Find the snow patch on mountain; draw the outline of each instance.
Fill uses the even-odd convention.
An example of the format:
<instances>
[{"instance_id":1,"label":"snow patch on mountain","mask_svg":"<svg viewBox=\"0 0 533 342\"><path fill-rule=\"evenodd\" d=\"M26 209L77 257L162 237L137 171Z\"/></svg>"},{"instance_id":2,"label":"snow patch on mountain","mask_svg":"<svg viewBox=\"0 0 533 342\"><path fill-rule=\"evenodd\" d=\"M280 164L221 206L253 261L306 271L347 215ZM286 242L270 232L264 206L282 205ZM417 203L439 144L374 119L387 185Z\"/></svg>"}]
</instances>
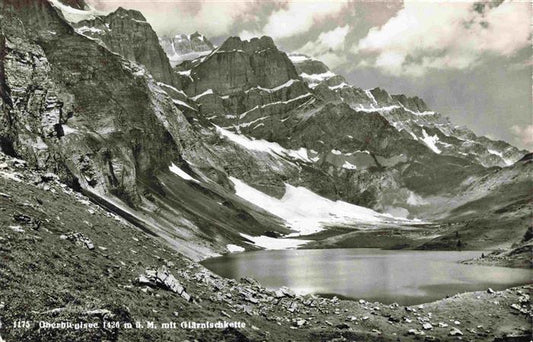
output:
<instances>
[{"instance_id":1,"label":"snow patch on mountain","mask_svg":"<svg viewBox=\"0 0 533 342\"><path fill-rule=\"evenodd\" d=\"M254 87L247 90L246 89L245 93L251 92L249 91L256 89L268 92L270 93L275 92L281 89L289 87L296 82L299 82L299 80L297 80L291 79L283 84L273 88L264 88L260 86Z\"/></svg>"},{"instance_id":2,"label":"snow patch on mountain","mask_svg":"<svg viewBox=\"0 0 533 342\"><path fill-rule=\"evenodd\" d=\"M276 143L265 141L267 140L257 140L249 138L243 135L237 134L223 128L215 126L218 134L249 150L264 152L276 157L287 157L292 159L296 159L307 162L313 162L308 156L307 149L303 148L296 150L287 149Z\"/></svg>"},{"instance_id":3,"label":"snow patch on mountain","mask_svg":"<svg viewBox=\"0 0 533 342\"><path fill-rule=\"evenodd\" d=\"M374 105L377 105L378 104L375 98L371 92L370 90L365 90L365 93L370 100L371 100Z\"/></svg>"},{"instance_id":4,"label":"snow patch on mountain","mask_svg":"<svg viewBox=\"0 0 533 342\"><path fill-rule=\"evenodd\" d=\"M355 110L361 112L371 113L376 112L384 112L391 111L400 107L396 105L387 106L383 107L376 107L372 106L369 108L365 107L361 104L357 104L359 105L356 107L351 107Z\"/></svg>"},{"instance_id":5,"label":"snow patch on mountain","mask_svg":"<svg viewBox=\"0 0 533 342\"><path fill-rule=\"evenodd\" d=\"M230 253L235 253L244 252L245 250L246 249L242 247L237 245L231 244L227 244L226 247Z\"/></svg>"},{"instance_id":6,"label":"snow patch on mountain","mask_svg":"<svg viewBox=\"0 0 533 342\"><path fill-rule=\"evenodd\" d=\"M438 136L437 135L429 136L425 129L423 129L422 132L424 137L421 140L433 151L438 154L442 153L442 152L436 145L436 144L439 140Z\"/></svg>"},{"instance_id":7,"label":"snow patch on mountain","mask_svg":"<svg viewBox=\"0 0 533 342\"><path fill-rule=\"evenodd\" d=\"M310 93L306 93L306 94L301 95L291 99L284 101L278 101L272 102L262 105L257 105L251 109L247 111L240 114L239 113L239 118L243 118L248 114L258 109L261 109L269 107L275 105L283 104L284 105L306 98L313 96L314 95Z\"/></svg>"},{"instance_id":8,"label":"snow patch on mountain","mask_svg":"<svg viewBox=\"0 0 533 342\"><path fill-rule=\"evenodd\" d=\"M422 198L422 197L411 191L407 199L407 204L414 206L418 206L428 204L428 202Z\"/></svg>"},{"instance_id":9,"label":"snow patch on mountain","mask_svg":"<svg viewBox=\"0 0 533 342\"><path fill-rule=\"evenodd\" d=\"M183 90L178 89L171 85L161 82L157 82L157 85L160 85L158 86L168 88L184 96L187 96Z\"/></svg>"},{"instance_id":10,"label":"snow patch on mountain","mask_svg":"<svg viewBox=\"0 0 533 342\"><path fill-rule=\"evenodd\" d=\"M300 76L301 77L307 82L310 88L312 88L316 87L319 83L337 75L330 71L328 71L323 73L317 74L313 74L301 73Z\"/></svg>"},{"instance_id":11,"label":"snow patch on mountain","mask_svg":"<svg viewBox=\"0 0 533 342\"><path fill-rule=\"evenodd\" d=\"M307 61L312 60L311 58L305 55L297 54L289 54L288 57L291 61L293 63L298 64L296 63L301 63Z\"/></svg>"},{"instance_id":12,"label":"snow patch on mountain","mask_svg":"<svg viewBox=\"0 0 533 342\"><path fill-rule=\"evenodd\" d=\"M182 55L180 55L176 54L170 57L169 60L172 66L175 66L180 64L184 61L190 60L194 60L198 58L203 57L207 55L212 51L210 50L207 51L195 52L186 53Z\"/></svg>"},{"instance_id":13,"label":"snow patch on mountain","mask_svg":"<svg viewBox=\"0 0 533 342\"><path fill-rule=\"evenodd\" d=\"M193 101L197 101L198 99L202 97L210 94L214 94L213 90L212 89L208 89L202 93L191 98Z\"/></svg>"},{"instance_id":14,"label":"snow patch on mountain","mask_svg":"<svg viewBox=\"0 0 533 342\"><path fill-rule=\"evenodd\" d=\"M345 82L343 82L339 84L334 86L329 86L328 88L331 90L335 90L340 89L346 87L350 87L350 85Z\"/></svg>"},{"instance_id":15,"label":"snow patch on mountain","mask_svg":"<svg viewBox=\"0 0 533 342\"><path fill-rule=\"evenodd\" d=\"M167 55L172 66L173 67L187 60L192 60L209 55L212 51L214 47L210 41L204 36L196 32L191 35L182 34L171 37L159 37L159 43Z\"/></svg>"},{"instance_id":16,"label":"snow patch on mountain","mask_svg":"<svg viewBox=\"0 0 533 342\"><path fill-rule=\"evenodd\" d=\"M87 6L87 10L82 10L70 7L62 3L58 0L49 0L52 5L59 10L60 10L64 18L69 22L73 23L77 23L83 20L90 20L94 19L98 16L106 14L97 10L88 5Z\"/></svg>"},{"instance_id":17,"label":"snow patch on mountain","mask_svg":"<svg viewBox=\"0 0 533 342\"><path fill-rule=\"evenodd\" d=\"M95 27L82 26L74 30L78 33L83 35L88 32L95 34L102 34L106 33L102 30Z\"/></svg>"},{"instance_id":18,"label":"snow patch on mountain","mask_svg":"<svg viewBox=\"0 0 533 342\"><path fill-rule=\"evenodd\" d=\"M186 103L180 100L174 99L172 99L172 100L174 104L189 108L190 109L194 111L196 111L196 109L194 109L194 108L190 106Z\"/></svg>"},{"instance_id":19,"label":"snow patch on mountain","mask_svg":"<svg viewBox=\"0 0 533 342\"><path fill-rule=\"evenodd\" d=\"M487 149L489 153L497 156L501 158L507 167L511 165L515 163L513 161L506 158L504 156L502 152L490 149Z\"/></svg>"},{"instance_id":20,"label":"snow patch on mountain","mask_svg":"<svg viewBox=\"0 0 533 342\"><path fill-rule=\"evenodd\" d=\"M357 166L350 163L351 162L345 161L343 165L342 164L342 168L348 169L351 170L356 170L357 168Z\"/></svg>"},{"instance_id":21,"label":"snow patch on mountain","mask_svg":"<svg viewBox=\"0 0 533 342\"><path fill-rule=\"evenodd\" d=\"M285 220L287 226L296 231L298 235L308 235L323 230L326 225L338 225L354 223L383 223L391 217L386 216L367 208L362 207L341 201L333 201L323 197L303 187L295 187L289 184L285 184L285 195L280 199L274 198L248 185L239 179L233 177L229 177L235 187L236 195L275 215Z\"/></svg>"},{"instance_id":22,"label":"snow patch on mountain","mask_svg":"<svg viewBox=\"0 0 533 342\"><path fill-rule=\"evenodd\" d=\"M419 116L430 115L434 115L435 113L434 111L430 111L418 112L412 110L406 107L402 104L400 103L401 108L407 112L408 112L415 115Z\"/></svg>"},{"instance_id":23,"label":"snow patch on mountain","mask_svg":"<svg viewBox=\"0 0 533 342\"><path fill-rule=\"evenodd\" d=\"M88 10L82 10L73 8L62 3L58 0L49 0L52 5L59 10L60 10L64 17L67 21L73 23L77 23L83 20L90 20L95 19L98 15L105 15L100 12L89 6L88 5Z\"/></svg>"},{"instance_id":24,"label":"snow patch on mountain","mask_svg":"<svg viewBox=\"0 0 533 342\"><path fill-rule=\"evenodd\" d=\"M170 165L169 170L183 179L188 181L192 181L197 183L201 183L200 182L189 175L188 174L173 163Z\"/></svg>"},{"instance_id":25,"label":"snow patch on mountain","mask_svg":"<svg viewBox=\"0 0 533 342\"><path fill-rule=\"evenodd\" d=\"M251 236L243 233L239 234L244 238L253 242L257 246L261 247L268 250L275 250L294 249L306 244L311 240L305 240L286 238L275 238L264 236Z\"/></svg>"},{"instance_id":26,"label":"snow patch on mountain","mask_svg":"<svg viewBox=\"0 0 533 342\"><path fill-rule=\"evenodd\" d=\"M503 158L503 154L501 152L489 149L488 148L488 152L491 154L499 156L501 158Z\"/></svg>"},{"instance_id":27,"label":"snow patch on mountain","mask_svg":"<svg viewBox=\"0 0 533 342\"><path fill-rule=\"evenodd\" d=\"M80 132L78 130L67 125L62 125L63 132L65 136L76 133Z\"/></svg>"}]
</instances>

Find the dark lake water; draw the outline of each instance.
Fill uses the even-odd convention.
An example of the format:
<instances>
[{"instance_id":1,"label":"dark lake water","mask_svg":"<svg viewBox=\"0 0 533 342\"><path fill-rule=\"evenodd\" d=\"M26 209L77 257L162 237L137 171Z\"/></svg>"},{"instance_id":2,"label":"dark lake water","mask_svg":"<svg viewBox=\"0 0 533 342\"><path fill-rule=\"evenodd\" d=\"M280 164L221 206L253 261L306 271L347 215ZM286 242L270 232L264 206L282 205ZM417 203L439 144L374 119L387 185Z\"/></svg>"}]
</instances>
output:
<instances>
[{"instance_id":1,"label":"dark lake water","mask_svg":"<svg viewBox=\"0 0 533 342\"><path fill-rule=\"evenodd\" d=\"M391 251L375 249L328 249L324 250L275 250L240 253L206 260L202 264L209 269L226 278L252 277L266 287L273 288L287 286L298 293L310 293L359 299L389 303L396 302L403 305L410 305L433 301L454 294L468 291L485 290L489 287L498 290L533 282L533 270L459 264L458 261L480 256L480 251Z\"/></svg>"}]
</instances>

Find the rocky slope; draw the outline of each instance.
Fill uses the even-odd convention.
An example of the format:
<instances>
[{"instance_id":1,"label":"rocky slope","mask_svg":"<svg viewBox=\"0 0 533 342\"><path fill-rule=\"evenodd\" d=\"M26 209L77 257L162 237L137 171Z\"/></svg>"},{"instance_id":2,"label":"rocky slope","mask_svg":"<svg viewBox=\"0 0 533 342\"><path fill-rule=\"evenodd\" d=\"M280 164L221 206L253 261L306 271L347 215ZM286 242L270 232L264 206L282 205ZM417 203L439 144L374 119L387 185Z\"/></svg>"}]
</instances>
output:
<instances>
[{"instance_id":1,"label":"rocky slope","mask_svg":"<svg viewBox=\"0 0 533 342\"><path fill-rule=\"evenodd\" d=\"M192 60L210 53L214 48L213 44L204 36L197 32L190 35L181 34L171 37L160 37L159 42L169 59L172 66L175 66L187 60Z\"/></svg>"},{"instance_id":2,"label":"rocky slope","mask_svg":"<svg viewBox=\"0 0 533 342\"><path fill-rule=\"evenodd\" d=\"M490 290L456 295L433 303L407 307L368 302L321 298L312 295L298 296L286 288L274 290L264 288L252 279L246 278L236 281L219 277L166 245L162 239L146 233L90 201L87 197L73 191L54 176L41 171L31 171L24 161L8 157L0 152L0 178L3 185L0 192L0 259L0 309L3 325L0 329L0 337L8 341L77 341L100 340L123 341L180 341L191 340L216 341L339 341L384 341L455 340L459 338L478 341L527 341L531 333L530 287L522 287L496 292ZM181 323L194 322L203 324L207 322L239 322L239 328L204 329L182 328ZM70 327L62 329L40 326L40 322L86 324L80 328Z\"/></svg>"}]
</instances>

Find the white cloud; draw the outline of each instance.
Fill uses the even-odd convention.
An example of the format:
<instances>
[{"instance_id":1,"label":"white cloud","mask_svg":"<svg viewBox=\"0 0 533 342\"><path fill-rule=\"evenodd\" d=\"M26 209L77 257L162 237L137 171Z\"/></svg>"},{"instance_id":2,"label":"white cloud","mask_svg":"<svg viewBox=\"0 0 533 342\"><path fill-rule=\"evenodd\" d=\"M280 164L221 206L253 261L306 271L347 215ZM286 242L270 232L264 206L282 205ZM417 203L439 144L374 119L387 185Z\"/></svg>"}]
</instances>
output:
<instances>
[{"instance_id":1,"label":"white cloud","mask_svg":"<svg viewBox=\"0 0 533 342\"><path fill-rule=\"evenodd\" d=\"M329 52L315 57L324 63L331 69L335 68L348 62L347 56L342 53L339 53Z\"/></svg>"},{"instance_id":2,"label":"white cloud","mask_svg":"<svg viewBox=\"0 0 533 342\"><path fill-rule=\"evenodd\" d=\"M521 127L522 126L515 125L511 127L511 131L514 133L516 142L527 149L528 149L533 152L533 126L532 124Z\"/></svg>"},{"instance_id":3,"label":"white cloud","mask_svg":"<svg viewBox=\"0 0 533 342\"><path fill-rule=\"evenodd\" d=\"M230 5L226 2L206 0L186 1L156 1L156 2L132 0L87 0L88 3L94 6L98 9L106 11L113 11L120 6L127 8L136 9L142 12L153 27L159 33L169 34L182 33L191 33L200 29L206 36L214 36L227 34L234 23L245 17L250 20L255 16L251 14L256 3L244 1L233 1Z\"/></svg>"},{"instance_id":4,"label":"white cloud","mask_svg":"<svg viewBox=\"0 0 533 342\"><path fill-rule=\"evenodd\" d=\"M206 35L217 35L226 34L237 18L242 14L246 13L249 9L249 3L240 1L232 2L230 7L227 2L219 2L203 1L201 9L194 16L180 16L179 19L174 18L174 25L184 32L195 32L200 26Z\"/></svg>"},{"instance_id":5,"label":"white cloud","mask_svg":"<svg viewBox=\"0 0 533 342\"><path fill-rule=\"evenodd\" d=\"M490 54L509 57L521 49L530 45L531 28L530 23L530 4L525 2L516 2L506 1L495 7L486 4L482 11L476 11L473 2L424 2L407 0L402 9L383 26L372 28L353 50L365 61L387 73L397 76L404 75L421 76L431 69L465 69L477 65L485 54Z\"/></svg>"},{"instance_id":6,"label":"white cloud","mask_svg":"<svg viewBox=\"0 0 533 342\"><path fill-rule=\"evenodd\" d=\"M282 1L283 7L271 13L265 25L260 31L264 34L272 37L275 39L286 38L307 32L317 23L322 22L331 16L338 14L348 4L344 1L339 0L327 1L305 0L293 1Z\"/></svg>"},{"instance_id":7,"label":"white cloud","mask_svg":"<svg viewBox=\"0 0 533 342\"><path fill-rule=\"evenodd\" d=\"M254 31L243 30L239 35L239 37L243 40L249 40L252 38L256 37L260 37L262 36L261 33Z\"/></svg>"},{"instance_id":8,"label":"white cloud","mask_svg":"<svg viewBox=\"0 0 533 342\"><path fill-rule=\"evenodd\" d=\"M349 32L349 26L347 25L342 27L338 27L330 31L321 33L315 41L311 41L305 44L299 51L319 59L331 68L333 68L346 62L346 57L343 52L345 44L346 37Z\"/></svg>"},{"instance_id":9,"label":"white cloud","mask_svg":"<svg viewBox=\"0 0 533 342\"><path fill-rule=\"evenodd\" d=\"M315 42L309 42L304 48L311 44L311 48L315 47L315 48L328 50L330 49L335 50L339 50L343 48L346 36L349 32L349 28L347 25L342 27L338 27L330 31L321 33L318 38Z\"/></svg>"}]
</instances>

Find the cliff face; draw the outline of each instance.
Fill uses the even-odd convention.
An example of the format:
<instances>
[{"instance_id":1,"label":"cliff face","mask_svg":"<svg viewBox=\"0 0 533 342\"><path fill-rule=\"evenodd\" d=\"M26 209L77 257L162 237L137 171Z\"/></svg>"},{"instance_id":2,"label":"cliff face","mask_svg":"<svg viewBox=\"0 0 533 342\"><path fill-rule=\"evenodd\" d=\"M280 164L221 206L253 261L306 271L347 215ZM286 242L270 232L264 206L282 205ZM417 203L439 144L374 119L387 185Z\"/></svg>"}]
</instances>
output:
<instances>
[{"instance_id":1,"label":"cliff face","mask_svg":"<svg viewBox=\"0 0 533 342\"><path fill-rule=\"evenodd\" d=\"M255 86L270 88L277 86L297 77L296 70L286 55L277 49L270 37L254 38L249 41L242 41L238 36L227 40L203 60L201 64L197 66L191 74L194 83L186 89L188 94L199 94L210 89L216 91L222 95L226 95Z\"/></svg>"},{"instance_id":2,"label":"cliff face","mask_svg":"<svg viewBox=\"0 0 533 342\"><path fill-rule=\"evenodd\" d=\"M162 123L158 122L152 117L150 105L153 101L146 89L149 85L141 83L133 73L127 73L128 65L104 48L77 34L69 26L61 25L54 13L47 10L48 30L30 32L26 35L22 26L5 27L9 37L21 39L8 39L5 68L7 86L12 89L11 100L14 104L9 114L11 125L8 129L11 135L15 152L41 167L64 168L69 163L72 167L68 170L75 173L80 182L109 189L113 192L123 194L130 203L137 203L138 197L134 185L137 172L150 173L159 165L167 163L170 155L178 153L178 146L168 138ZM165 143L159 146L149 143L151 137ZM120 99L126 95L133 97L127 101ZM50 166L53 159L57 162L57 166ZM26 25L31 27L30 17ZM43 4L44 11L50 8Z\"/></svg>"},{"instance_id":3,"label":"cliff face","mask_svg":"<svg viewBox=\"0 0 533 342\"><path fill-rule=\"evenodd\" d=\"M10 2L2 7L2 30L7 35L2 62L5 71L1 118L2 150L28 161L31 166L55 173L72 187L84 192L103 205L175 244L179 241L185 253L196 258L210 254L239 239L238 231L251 233L255 230L282 229L274 218L264 214L245 215L245 206L226 189L232 188L223 172L224 165L218 156L207 148L203 140L169 96L141 66L113 53L93 40L77 33L59 17L57 12L46 2L31 2L31 11ZM202 186L174 174L168 169L172 164L206 183ZM184 158L197 161L198 170L194 172ZM187 194L184 202L177 194ZM235 148L228 153L237 153Z\"/></svg>"},{"instance_id":4,"label":"cliff face","mask_svg":"<svg viewBox=\"0 0 533 342\"><path fill-rule=\"evenodd\" d=\"M100 16L91 20L84 20L74 24L77 32L102 42L105 47L129 60L136 62L145 66L152 76L157 80L171 85L173 81L171 67L167 57L165 53L159 44L157 35L141 13L134 10L127 10L120 7L115 11L106 16Z\"/></svg>"}]
</instances>

